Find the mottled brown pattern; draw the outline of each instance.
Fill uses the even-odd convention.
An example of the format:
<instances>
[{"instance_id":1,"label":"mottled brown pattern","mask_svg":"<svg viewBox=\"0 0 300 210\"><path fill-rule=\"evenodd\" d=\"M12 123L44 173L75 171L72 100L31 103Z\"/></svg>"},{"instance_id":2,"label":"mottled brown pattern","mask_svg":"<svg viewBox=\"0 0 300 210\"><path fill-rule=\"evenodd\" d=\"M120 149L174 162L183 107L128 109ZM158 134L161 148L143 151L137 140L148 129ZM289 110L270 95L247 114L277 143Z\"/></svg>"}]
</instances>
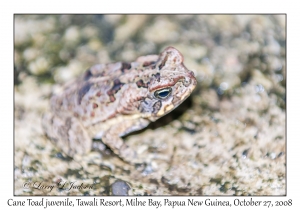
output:
<instances>
[{"instance_id":1,"label":"mottled brown pattern","mask_svg":"<svg viewBox=\"0 0 300 210\"><path fill-rule=\"evenodd\" d=\"M161 101L157 101L153 106L153 113L157 113L160 109L162 104Z\"/></svg>"},{"instance_id":2,"label":"mottled brown pattern","mask_svg":"<svg viewBox=\"0 0 300 210\"><path fill-rule=\"evenodd\" d=\"M55 144L59 146L66 154L73 156L76 154L82 155L92 148L88 148L92 143L92 138L96 136L102 139L103 143L110 147L113 152L118 155L127 162L138 163L142 161L133 150L126 145L120 137L125 134L144 128L152 121L154 121L174 109L191 94L197 82L194 76L182 63L183 57L175 48L169 47L158 56L154 55L139 57L136 62L120 62L103 65L99 64L93 66L86 71L83 76L78 79L74 82L67 85L64 92L56 95L51 100L52 109L55 110L54 117L58 112L60 121L50 120L47 118L43 118L43 126L45 131L50 138L55 136ZM170 94L163 97L154 92L163 88L170 90ZM65 144L66 138L69 138L70 145ZM69 116L74 116L71 121ZM158 66L154 65L159 62ZM63 125L68 122L67 126Z\"/></svg>"}]
</instances>

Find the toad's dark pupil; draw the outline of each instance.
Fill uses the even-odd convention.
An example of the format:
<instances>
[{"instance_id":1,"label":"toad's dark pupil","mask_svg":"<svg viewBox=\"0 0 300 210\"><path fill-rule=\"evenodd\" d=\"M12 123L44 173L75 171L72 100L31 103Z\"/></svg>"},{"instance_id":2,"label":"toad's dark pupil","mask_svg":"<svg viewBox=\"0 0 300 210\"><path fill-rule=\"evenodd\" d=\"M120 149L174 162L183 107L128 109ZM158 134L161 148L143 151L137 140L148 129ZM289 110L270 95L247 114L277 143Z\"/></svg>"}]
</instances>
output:
<instances>
[{"instance_id":1,"label":"toad's dark pupil","mask_svg":"<svg viewBox=\"0 0 300 210\"><path fill-rule=\"evenodd\" d=\"M165 89L156 91L155 94L156 97L160 99L164 99L168 97L170 94L172 89L171 88L167 88Z\"/></svg>"},{"instance_id":2,"label":"toad's dark pupil","mask_svg":"<svg viewBox=\"0 0 300 210\"><path fill-rule=\"evenodd\" d=\"M167 91L163 91L157 94L161 97L164 98L169 94L169 93L168 89Z\"/></svg>"}]
</instances>

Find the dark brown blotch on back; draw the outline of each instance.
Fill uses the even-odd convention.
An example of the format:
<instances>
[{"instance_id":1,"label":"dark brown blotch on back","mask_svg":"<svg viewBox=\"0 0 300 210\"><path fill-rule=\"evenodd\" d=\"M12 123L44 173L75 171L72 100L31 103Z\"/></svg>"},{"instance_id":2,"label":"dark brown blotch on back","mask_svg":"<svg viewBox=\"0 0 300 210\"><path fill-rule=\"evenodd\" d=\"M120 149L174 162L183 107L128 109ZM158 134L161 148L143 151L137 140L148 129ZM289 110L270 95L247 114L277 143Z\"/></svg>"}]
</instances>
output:
<instances>
[{"instance_id":1,"label":"dark brown blotch on back","mask_svg":"<svg viewBox=\"0 0 300 210\"><path fill-rule=\"evenodd\" d=\"M98 104L94 103L93 104L93 109L96 109L98 106Z\"/></svg>"},{"instance_id":2,"label":"dark brown blotch on back","mask_svg":"<svg viewBox=\"0 0 300 210\"><path fill-rule=\"evenodd\" d=\"M126 62L122 62L121 72L122 71L123 73L126 68L128 70L131 69L131 63Z\"/></svg>"},{"instance_id":3,"label":"dark brown blotch on back","mask_svg":"<svg viewBox=\"0 0 300 210\"><path fill-rule=\"evenodd\" d=\"M160 82L160 73L157 73L151 76L154 76L157 81Z\"/></svg>"},{"instance_id":4,"label":"dark brown blotch on back","mask_svg":"<svg viewBox=\"0 0 300 210\"><path fill-rule=\"evenodd\" d=\"M136 82L137 87L139 88L143 87L144 88L148 88L149 82L148 83L144 83L144 82L141 78L140 80Z\"/></svg>"},{"instance_id":5,"label":"dark brown blotch on back","mask_svg":"<svg viewBox=\"0 0 300 210\"><path fill-rule=\"evenodd\" d=\"M85 83L79 88L78 93L78 103L80 106L83 96L84 98L84 96L90 89L92 85L91 83L87 82Z\"/></svg>"},{"instance_id":6,"label":"dark brown blotch on back","mask_svg":"<svg viewBox=\"0 0 300 210\"><path fill-rule=\"evenodd\" d=\"M113 85L111 89L107 91L107 95L109 96L111 102L115 101L115 97L114 97L117 92L121 89L124 84L125 83L121 83L119 79L115 79Z\"/></svg>"},{"instance_id":7,"label":"dark brown blotch on back","mask_svg":"<svg viewBox=\"0 0 300 210\"><path fill-rule=\"evenodd\" d=\"M168 53L164 58L159 66L159 70L160 70L164 67L166 62L168 59L168 55L169 57Z\"/></svg>"},{"instance_id":8,"label":"dark brown blotch on back","mask_svg":"<svg viewBox=\"0 0 300 210\"><path fill-rule=\"evenodd\" d=\"M146 61L143 63L143 67L146 67L152 65L156 63L156 61L150 61L152 62L148 61Z\"/></svg>"},{"instance_id":9,"label":"dark brown blotch on back","mask_svg":"<svg viewBox=\"0 0 300 210\"><path fill-rule=\"evenodd\" d=\"M111 91L115 94L116 93L121 89L124 84L125 83L121 83L119 79L115 79L112 87L108 92Z\"/></svg>"},{"instance_id":10,"label":"dark brown blotch on back","mask_svg":"<svg viewBox=\"0 0 300 210\"><path fill-rule=\"evenodd\" d=\"M86 69L86 72L84 74L84 79L82 80L86 81L90 79L92 76L93 78L93 75L90 70L89 68L87 71Z\"/></svg>"}]
</instances>

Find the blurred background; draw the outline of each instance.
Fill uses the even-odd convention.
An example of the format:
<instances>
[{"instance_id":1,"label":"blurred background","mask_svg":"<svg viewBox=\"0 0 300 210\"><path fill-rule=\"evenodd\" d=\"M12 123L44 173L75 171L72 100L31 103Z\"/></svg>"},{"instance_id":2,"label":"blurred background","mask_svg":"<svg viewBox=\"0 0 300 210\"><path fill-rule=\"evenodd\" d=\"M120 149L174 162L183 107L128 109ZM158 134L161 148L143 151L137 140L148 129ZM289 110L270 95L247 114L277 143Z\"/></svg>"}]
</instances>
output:
<instances>
[{"instance_id":1,"label":"blurred background","mask_svg":"<svg viewBox=\"0 0 300 210\"><path fill-rule=\"evenodd\" d=\"M128 185L130 190L123 194L138 195L284 195L286 174L285 152L286 64L286 15L14 15L14 76L15 98L15 195L114 195L113 187ZM126 137L128 144L148 157L153 157L152 163L140 171L133 166L127 165L116 157L106 148L101 152L92 152L79 163L68 159L55 148L43 134L40 124L41 115L49 108L49 98L53 88L74 78L96 63L105 63L121 61L133 61L139 56L159 53L168 46L173 46L183 54L186 67L194 72L198 82L197 88L186 102L165 117L141 132ZM35 180L51 184L72 179L98 184L95 190L77 190L72 191L54 190L50 192L34 188L23 189L22 183ZM119 179L123 184L115 184Z\"/></svg>"}]
</instances>

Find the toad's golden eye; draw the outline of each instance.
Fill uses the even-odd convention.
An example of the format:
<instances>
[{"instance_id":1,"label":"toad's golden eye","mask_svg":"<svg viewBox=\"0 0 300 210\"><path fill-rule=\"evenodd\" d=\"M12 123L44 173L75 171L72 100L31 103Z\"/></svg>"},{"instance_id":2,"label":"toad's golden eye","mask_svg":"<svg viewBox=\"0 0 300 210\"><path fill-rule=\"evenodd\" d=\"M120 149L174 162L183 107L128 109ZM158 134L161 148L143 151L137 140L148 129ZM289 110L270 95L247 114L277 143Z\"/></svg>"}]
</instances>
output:
<instances>
[{"instance_id":1,"label":"toad's golden eye","mask_svg":"<svg viewBox=\"0 0 300 210\"><path fill-rule=\"evenodd\" d=\"M154 96L159 99L165 99L171 94L172 90L173 89L169 87L167 88L161 89L154 92Z\"/></svg>"}]
</instances>

